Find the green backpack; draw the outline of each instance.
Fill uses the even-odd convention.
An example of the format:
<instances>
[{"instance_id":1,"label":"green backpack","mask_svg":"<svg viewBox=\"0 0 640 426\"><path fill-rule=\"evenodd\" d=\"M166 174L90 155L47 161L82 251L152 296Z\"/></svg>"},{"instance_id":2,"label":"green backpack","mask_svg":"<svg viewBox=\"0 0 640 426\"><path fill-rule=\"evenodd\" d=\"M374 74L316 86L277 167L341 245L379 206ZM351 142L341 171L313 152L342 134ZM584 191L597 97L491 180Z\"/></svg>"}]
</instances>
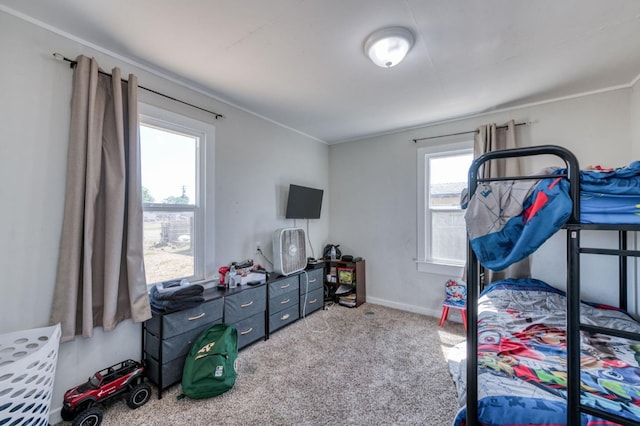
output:
<instances>
[{"instance_id":1,"label":"green backpack","mask_svg":"<svg viewBox=\"0 0 640 426\"><path fill-rule=\"evenodd\" d=\"M236 328L227 324L216 324L202 332L192 346L185 360L182 379L182 394L177 397L181 399L185 396L195 399L201 399L219 395L229 390L234 386L237 375L237 357L238 353L237 344L238 336Z\"/></svg>"}]
</instances>

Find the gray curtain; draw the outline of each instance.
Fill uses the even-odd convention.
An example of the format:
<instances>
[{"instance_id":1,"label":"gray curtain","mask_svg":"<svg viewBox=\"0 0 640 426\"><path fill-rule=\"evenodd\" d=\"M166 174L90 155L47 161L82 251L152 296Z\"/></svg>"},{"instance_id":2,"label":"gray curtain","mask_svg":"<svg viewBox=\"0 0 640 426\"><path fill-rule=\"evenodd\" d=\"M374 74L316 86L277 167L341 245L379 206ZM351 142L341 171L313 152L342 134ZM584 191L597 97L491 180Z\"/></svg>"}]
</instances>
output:
<instances>
[{"instance_id":1,"label":"gray curtain","mask_svg":"<svg viewBox=\"0 0 640 426\"><path fill-rule=\"evenodd\" d=\"M515 122L512 120L505 125L505 129L497 129L496 123L480 126L477 130L474 139L474 158L477 158L484 153L501 150L516 148L515 127ZM485 178L512 176L520 175L520 164L518 158L506 159L494 160L484 164L478 173L480 177Z\"/></svg>"},{"instance_id":2,"label":"gray curtain","mask_svg":"<svg viewBox=\"0 0 640 426\"><path fill-rule=\"evenodd\" d=\"M515 122L512 120L506 124L506 129L497 129L496 124L491 124L480 126L477 130L474 141L474 159L485 153L495 151L507 149L512 149L517 147L515 134ZM487 178L513 176L517 176L521 175L520 162L518 158L494 160L486 163L479 169L478 177ZM509 278L520 278L531 277L530 258L526 258L521 261L513 264L503 271L493 271L486 269L484 275L485 284L502 279Z\"/></svg>"},{"instance_id":3,"label":"gray curtain","mask_svg":"<svg viewBox=\"0 0 640 426\"><path fill-rule=\"evenodd\" d=\"M111 76L101 73L95 60L79 55L73 76L70 134L68 150L66 192L59 259L50 323L62 323L62 342L71 340L77 335L92 337L94 327L101 327L106 331L114 329L119 322L129 318L136 322L143 322L151 316L145 278L142 247L142 208L137 103L137 77L130 75L127 83L121 81L120 69L114 68Z\"/></svg>"}]
</instances>

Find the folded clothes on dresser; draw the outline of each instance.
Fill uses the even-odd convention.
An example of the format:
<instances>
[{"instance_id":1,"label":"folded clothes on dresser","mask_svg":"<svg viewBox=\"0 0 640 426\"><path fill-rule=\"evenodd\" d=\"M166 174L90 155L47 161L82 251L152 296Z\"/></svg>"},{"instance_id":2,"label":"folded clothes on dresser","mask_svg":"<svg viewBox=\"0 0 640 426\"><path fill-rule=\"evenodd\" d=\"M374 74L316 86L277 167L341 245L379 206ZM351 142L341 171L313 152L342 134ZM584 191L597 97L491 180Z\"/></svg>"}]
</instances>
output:
<instances>
[{"instance_id":1,"label":"folded clothes on dresser","mask_svg":"<svg viewBox=\"0 0 640 426\"><path fill-rule=\"evenodd\" d=\"M196 306L204 301L203 293L204 289L203 285L190 283L184 279L182 280L175 280L158 283L150 288L150 303L152 308L157 311L167 313Z\"/></svg>"}]
</instances>

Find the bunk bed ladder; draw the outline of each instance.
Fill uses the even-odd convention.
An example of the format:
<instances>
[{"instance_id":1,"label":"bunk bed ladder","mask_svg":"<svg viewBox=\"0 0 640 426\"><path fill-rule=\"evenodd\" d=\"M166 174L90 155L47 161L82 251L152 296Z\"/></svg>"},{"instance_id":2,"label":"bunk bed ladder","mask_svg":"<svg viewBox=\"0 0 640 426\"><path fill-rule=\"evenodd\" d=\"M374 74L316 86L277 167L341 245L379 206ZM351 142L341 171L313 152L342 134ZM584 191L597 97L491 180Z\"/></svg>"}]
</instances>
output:
<instances>
[{"instance_id":1,"label":"bunk bed ladder","mask_svg":"<svg viewBox=\"0 0 640 426\"><path fill-rule=\"evenodd\" d=\"M573 229L569 228L567 232L567 319L567 343L567 425L581 425L580 394L580 284L580 258L579 254L580 240L580 228Z\"/></svg>"},{"instance_id":2,"label":"bunk bed ladder","mask_svg":"<svg viewBox=\"0 0 640 426\"><path fill-rule=\"evenodd\" d=\"M477 382L478 362L477 352L478 344L478 325L477 325L479 289L480 285L479 263L475 254L468 243L467 256L467 319L467 344L466 348L467 352L466 358L467 362L466 379L467 390L466 407L466 426L476 426L478 415L478 386ZM470 176L469 181L469 195L470 197L476 190L475 179L471 185L472 180Z\"/></svg>"}]
</instances>

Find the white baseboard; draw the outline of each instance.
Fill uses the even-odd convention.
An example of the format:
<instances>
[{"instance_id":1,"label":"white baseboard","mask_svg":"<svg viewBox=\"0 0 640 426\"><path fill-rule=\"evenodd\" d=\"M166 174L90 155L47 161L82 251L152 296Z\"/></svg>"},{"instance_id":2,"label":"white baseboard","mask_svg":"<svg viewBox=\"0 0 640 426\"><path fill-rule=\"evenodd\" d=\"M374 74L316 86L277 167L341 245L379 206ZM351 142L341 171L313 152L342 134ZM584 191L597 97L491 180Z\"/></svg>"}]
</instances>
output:
<instances>
[{"instance_id":1,"label":"white baseboard","mask_svg":"<svg viewBox=\"0 0 640 426\"><path fill-rule=\"evenodd\" d=\"M366 300L369 303L380 305L401 310L409 312L417 313L437 318L439 319L442 313L442 310L435 310L413 305L406 304L390 301L389 300L370 297L367 297ZM450 318L454 321L457 321L457 318Z\"/></svg>"}]
</instances>

